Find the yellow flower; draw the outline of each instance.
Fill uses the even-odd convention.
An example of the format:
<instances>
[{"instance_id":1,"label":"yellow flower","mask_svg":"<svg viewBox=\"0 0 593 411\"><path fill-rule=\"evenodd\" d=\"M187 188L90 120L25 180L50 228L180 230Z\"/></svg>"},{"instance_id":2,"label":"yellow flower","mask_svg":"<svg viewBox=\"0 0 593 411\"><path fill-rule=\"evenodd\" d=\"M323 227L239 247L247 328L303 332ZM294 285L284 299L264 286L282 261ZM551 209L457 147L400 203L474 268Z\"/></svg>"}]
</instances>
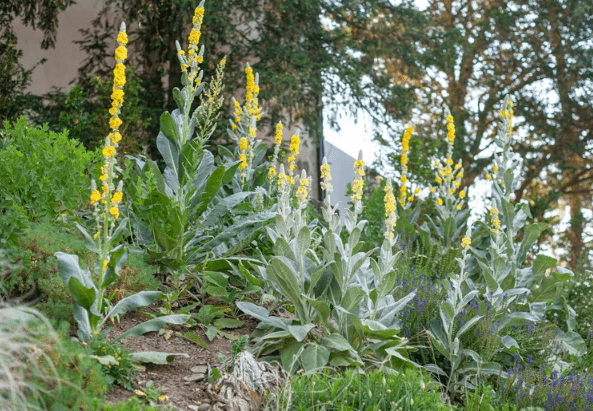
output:
<instances>
[{"instance_id":1,"label":"yellow flower","mask_svg":"<svg viewBox=\"0 0 593 411\"><path fill-rule=\"evenodd\" d=\"M96 239L100 234L100 232L98 231L94 234L93 238Z\"/></svg>"},{"instance_id":2,"label":"yellow flower","mask_svg":"<svg viewBox=\"0 0 593 411\"><path fill-rule=\"evenodd\" d=\"M162 395L157 398L158 402L164 402L168 400L168 396L163 394L164 395Z\"/></svg>"},{"instance_id":3,"label":"yellow flower","mask_svg":"<svg viewBox=\"0 0 593 411\"><path fill-rule=\"evenodd\" d=\"M244 153L240 155L240 160L242 161L239 165L239 169L242 170L247 166L247 159Z\"/></svg>"},{"instance_id":4,"label":"yellow flower","mask_svg":"<svg viewBox=\"0 0 593 411\"><path fill-rule=\"evenodd\" d=\"M113 194L111 202L113 203L117 203L121 202L123 197L123 193L120 191L117 192Z\"/></svg>"},{"instance_id":5,"label":"yellow flower","mask_svg":"<svg viewBox=\"0 0 593 411\"><path fill-rule=\"evenodd\" d=\"M496 164L493 168L493 172L496 173L498 170L499 168Z\"/></svg>"},{"instance_id":6,"label":"yellow flower","mask_svg":"<svg viewBox=\"0 0 593 411\"><path fill-rule=\"evenodd\" d=\"M416 188L413 193L415 194L413 195L418 195L420 192L420 188Z\"/></svg>"},{"instance_id":7,"label":"yellow flower","mask_svg":"<svg viewBox=\"0 0 593 411\"><path fill-rule=\"evenodd\" d=\"M109 145L102 150L102 154L106 157L111 157L114 155L115 151L115 147L110 145Z\"/></svg>"},{"instance_id":8,"label":"yellow flower","mask_svg":"<svg viewBox=\"0 0 593 411\"><path fill-rule=\"evenodd\" d=\"M407 182L407 178L406 175L402 175L400 179L401 183L404 184Z\"/></svg>"},{"instance_id":9,"label":"yellow flower","mask_svg":"<svg viewBox=\"0 0 593 411\"><path fill-rule=\"evenodd\" d=\"M116 117L113 117L109 120L109 124L110 128L114 129L118 127L122 124L122 120L120 118Z\"/></svg>"},{"instance_id":10,"label":"yellow flower","mask_svg":"<svg viewBox=\"0 0 593 411\"><path fill-rule=\"evenodd\" d=\"M490 174L486 174L485 177L486 179L490 180L492 179L492 175Z\"/></svg>"},{"instance_id":11,"label":"yellow flower","mask_svg":"<svg viewBox=\"0 0 593 411\"><path fill-rule=\"evenodd\" d=\"M464 199L466 195L466 192L463 190L459 192L459 197L460 199Z\"/></svg>"},{"instance_id":12,"label":"yellow flower","mask_svg":"<svg viewBox=\"0 0 593 411\"><path fill-rule=\"evenodd\" d=\"M462 205L460 204L459 204L456 206L457 210L461 210L462 209Z\"/></svg>"},{"instance_id":13,"label":"yellow flower","mask_svg":"<svg viewBox=\"0 0 593 411\"><path fill-rule=\"evenodd\" d=\"M443 203L443 200L440 198L439 197L436 201L436 202L440 207Z\"/></svg>"},{"instance_id":14,"label":"yellow flower","mask_svg":"<svg viewBox=\"0 0 593 411\"><path fill-rule=\"evenodd\" d=\"M115 59L119 61L122 61L127 59L127 49L123 46L121 46L117 48L115 52Z\"/></svg>"},{"instance_id":15,"label":"yellow flower","mask_svg":"<svg viewBox=\"0 0 593 411\"><path fill-rule=\"evenodd\" d=\"M116 206L111 206L109 210L110 214L116 219L118 219L119 215L119 208Z\"/></svg>"},{"instance_id":16,"label":"yellow flower","mask_svg":"<svg viewBox=\"0 0 593 411\"><path fill-rule=\"evenodd\" d=\"M241 151L243 151L247 150L248 146L248 139L244 137L243 136L240 140L240 144L239 147Z\"/></svg>"},{"instance_id":17,"label":"yellow flower","mask_svg":"<svg viewBox=\"0 0 593 411\"><path fill-rule=\"evenodd\" d=\"M430 193L434 193L436 191L434 187L430 187Z\"/></svg>"},{"instance_id":18,"label":"yellow flower","mask_svg":"<svg viewBox=\"0 0 593 411\"><path fill-rule=\"evenodd\" d=\"M282 142L282 137L283 125L280 123L278 123L276 127L275 142L275 144L280 145Z\"/></svg>"},{"instance_id":19,"label":"yellow flower","mask_svg":"<svg viewBox=\"0 0 593 411\"><path fill-rule=\"evenodd\" d=\"M113 144L115 144L121 141L122 137L118 130L114 133L112 133L110 139Z\"/></svg>"},{"instance_id":20,"label":"yellow flower","mask_svg":"<svg viewBox=\"0 0 593 411\"><path fill-rule=\"evenodd\" d=\"M455 189L451 188L449 190L449 194L453 195L455 193Z\"/></svg>"},{"instance_id":21,"label":"yellow flower","mask_svg":"<svg viewBox=\"0 0 593 411\"><path fill-rule=\"evenodd\" d=\"M465 236L466 237L463 237L461 244L463 248L469 248L471 245L471 239L469 237Z\"/></svg>"},{"instance_id":22,"label":"yellow flower","mask_svg":"<svg viewBox=\"0 0 593 411\"><path fill-rule=\"evenodd\" d=\"M274 167L270 167L268 171L268 179L271 180L276 176L276 169Z\"/></svg>"},{"instance_id":23,"label":"yellow flower","mask_svg":"<svg viewBox=\"0 0 593 411\"><path fill-rule=\"evenodd\" d=\"M103 264L102 267L103 271L105 271L108 265L109 261L110 260L103 260Z\"/></svg>"},{"instance_id":24,"label":"yellow flower","mask_svg":"<svg viewBox=\"0 0 593 411\"><path fill-rule=\"evenodd\" d=\"M119 43L126 44L128 43L128 39L127 35L125 31L120 31L117 38L117 42Z\"/></svg>"},{"instance_id":25,"label":"yellow flower","mask_svg":"<svg viewBox=\"0 0 593 411\"><path fill-rule=\"evenodd\" d=\"M96 189L91 192L91 203L93 204L99 201L102 197L101 193L97 190Z\"/></svg>"},{"instance_id":26,"label":"yellow flower","mask_svg":"<svg viewBox=\"0 0 593 411\"><path fill-rule=\"evenodd\" d=\"M435 180L435 182L440 184L442 182L442 178L441 177L437 177Z\"/></svg>"}]
</instances>

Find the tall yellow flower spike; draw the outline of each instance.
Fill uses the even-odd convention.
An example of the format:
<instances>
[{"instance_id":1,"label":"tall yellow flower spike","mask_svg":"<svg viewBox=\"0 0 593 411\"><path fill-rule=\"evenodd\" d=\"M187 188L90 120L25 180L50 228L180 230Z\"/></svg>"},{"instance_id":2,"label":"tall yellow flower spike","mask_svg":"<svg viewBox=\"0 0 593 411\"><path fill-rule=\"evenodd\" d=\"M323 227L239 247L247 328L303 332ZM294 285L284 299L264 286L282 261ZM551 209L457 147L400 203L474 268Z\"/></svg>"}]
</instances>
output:
<instances>
[{"instance_id":1,"label":"tall yellow flower spike","mask_svg":"<svg viewBox=\"0 0 593 411\"><path fill-rule=\"evenodd\" d=\"M302 170L301 175L299 181L299 186L296 191L296 196L299 202L299 208L305 208L309 197L309 193L310 181L306 174L306 170Z\"/></svg>"},{"instance_id":2,"label":"tall yellow flower spike","mask_svg":"<svg viewBox=\"0 0 593 411\"><path fill-rule=\"evenodd\" d=\"M95 209L94 213L98 229L98 234L102 228L106 238L108 226L106 222L107 216L110 215L117 219L119 218L119 204L122 200L122 184L121 180L116 189L115 185L116 172L114 168L116 161L115 157L117 153L118 144L122 137L118 127L122 125L122 121L119 117L123 103L124 93L123 88L126 83L125 68L124 61L127 57L127 52L126 45L128 41L125 24L122 23L117 39L118 46L115 52L115 57L116 63L114 71L114 79L111 97L112 103L109 112L111 116L109 123L111 130L105 141L105 143L102 153L104 157L104 163L101 169L101 191L98 190L94 179L91 184L91 192L90 201ZM105 207L101 210L98 209L100 205Z\"/></svg>"},{"instance_id":3,"label":"tall yellow flower spike","mask_svg":"<svg viewBox=\"0 0 593 411\"><path fill-rule=\"evenodd\" d=\"M363 178L365 175L364 169L365 165L363 158L362 150L360 150L358 157L354 164L355 172L355 177L352 188L353 193L351 197L352 201L354 202L355 210L356 215L362 211L362 196L364 188L364 180Z\"/></svg>"},{"instance_id":4,"label":"tall yellow flower spike","mask_svg":"<svg viewBox=\"0 0 593 411\"><path fill-rule=\"evenodd\" d=\"M461 210L463 205L463 200L466 195L465 191L460 191L457 198L455 195L461 186L463 175L463 168L461 162L455 164L452 158L455 139L455 130L454 119L447 109L446 115L447 131L447 152L445 160L434 160L434 166L436 167L435 176L435 181L439 187L436 190L431 188L431 193L436 193L437 197L436 202L439 207L446 203L446 208L450 213L454 210Z\"/></svg>"},{"instance_id":5,"label":"tall yellow flower spike","mask_svg":"<svg viewBox=\"0 0 593 411\"><path fill-rule=\"evenodd\" d=\"M294 178L292 177L294 171L296 167L296 158L298 157L300 149L300 143L301 143L298 131L291 138L290 146L289 148L290 152L289 156L287 160L289 164L289 173L291 180L290 179L291 184L295 184Z\"/></svg>"},{"instance_id":6,"label":"tall yellow flower spike","mask_svg":"<svg viewBox=\"0 0 593 411\"><path fill-rule=\"evenodd\" d=\"M404 207L408 198L407 193L407 186L406 186L408 179L407 175L408 173L408 157L410 148L409 143L414 129L410 126L408 126L405 131L402 138L402 151L400 163L401 164L400 191L400 204Z\"/></svg>"},{"instance_id":7,"label":"tall yellow flower spike","mask_svg":"<svg viewBox=\"0 0 593 411\"><path fill-rule=\"evenodd\" d=\"M385 208L385 223L386 229L385 234L385 238L391 242L393 242L394 236L395 227L397 219L396 214L396 201L395 197L393 193L393 189L391 179L388 179L385 187L384 188L385 194L384 198Z\"/></svg>"},{"instance_id":8,"label":"tall yellow flower spike","mask_svg":"<svg viewBox=\"0 0 593 411\"><path fill-rule=\"evenodd\" d=\"M276 169L280 148L282 141L282 136L283 126L281 122L279 122L276 127L275 136L274 147L274 151L272 159L271 165L268 171L268 179L271 180L276 176Z\"/></svg>"}]
</instances>

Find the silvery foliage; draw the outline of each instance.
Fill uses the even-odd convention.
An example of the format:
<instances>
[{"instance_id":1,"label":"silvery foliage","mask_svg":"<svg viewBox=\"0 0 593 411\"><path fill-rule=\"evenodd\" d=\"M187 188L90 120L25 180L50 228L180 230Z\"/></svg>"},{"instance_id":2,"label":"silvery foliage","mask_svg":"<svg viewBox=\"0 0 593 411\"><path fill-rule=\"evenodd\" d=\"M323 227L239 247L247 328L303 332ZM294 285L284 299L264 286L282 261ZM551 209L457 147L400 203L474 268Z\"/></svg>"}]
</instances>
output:
<instances>
[{"instance_id":1,"label":"silvery foliage","mask_svg":"<svg viewBox=\"0 0 593 411\"><path fill-rule=\"evenodd\" d=\"M523 160L518 154L512 152L512 115L502 115L512 111L512 104L507 96L504 110L501 114L500 126L494 141L501 151L494 154L494 164L498 168L492 179L492 206L499 210L501 227L496 233L489 224L481 222L472 242L477 247L472 247L473 257L468 263L470 272L476 284L470 281L470 289L479 289L488 294L492 307L498 315L500 322L499 332L502 336L502 342L506 350L514 350L519 348L518 343L505 333L507 328L517 321L531 321L536 323L542 321L549 310L565 311L568 327L567 332L559 331L556 342L565 351L572 354L583 353L584 343L573 330L575 313L562 294L562 283L570 278L573 274L570 270L556 265L558 260L544 255L536 255L531 265L525 263L533 245L548 226L544 222L526 225L527 219L532 217L527 203L513 204L514 192L520 186ZM514 304L523 310L512 311L508 308ZM523 238L519 243L514 240L522 232Z\"/></svg>"},{"instance_id":2,"label":"silvery foliage","mask_svg":"<svg viewBox=\"0 0 593 411\"><path fill-rule=\"evenodd\" d=\"M339 234L341 230L339 219L327 198L323 213L327 226L321 232L320 257L312 240L313 224L308 224L300 206L294 209L290 204L290 190L286 187L281 190L275 227L268 228L268 233L274 243L274 255L260 271L261 276L270 283L276 295L292 304L294 308L294 319L288 319L272 316L268 310L250 303L237 303L240 309L260 320L264 326L254 332L257 353L264 354L279 350L284 369L292 373L301 365L306 372L329 364L333 366L363 365L363 359L386 361L392 357L408 361L399 351L406 346L401 340L393 337L399 331L394 327L397 322L396 315L414 295L413 293L396 303L391 294L395 286L394 260L391 254L391 244L386 245L377 262L370 259L375 250L366 253L359 251L359 240L365 221L357 222L357 213L348 210L346 218L347 243L343 242Z\"/></svg>"},{"instance_id":3,"label":"silvery foliage","mask_svg":"<svg viewBox=\"0 0 593 411\"><path fill-rule=\"evenodd\" d=\"M457 258L460 268L460 272L450 278L443 281L443 285L446 289L448 295L441 303L439 310L439 316L430 322L428 332L432 344L449 362L450 366L448 373L436 364L425 365L425 369L447 378L446 391L453 398L458 393L468 388L472 389L477 386L477 380L481 374L491 374L498 375L502 372L498 363L483 361L478 352L463 348L461 337L475 326L484 316L476 315L460 326L456 320L465 310L471 300L480 295L477 289L470 290L466 265L468 257L468 249L464 247L461 258Z\"/></svg>"}]
</instances>

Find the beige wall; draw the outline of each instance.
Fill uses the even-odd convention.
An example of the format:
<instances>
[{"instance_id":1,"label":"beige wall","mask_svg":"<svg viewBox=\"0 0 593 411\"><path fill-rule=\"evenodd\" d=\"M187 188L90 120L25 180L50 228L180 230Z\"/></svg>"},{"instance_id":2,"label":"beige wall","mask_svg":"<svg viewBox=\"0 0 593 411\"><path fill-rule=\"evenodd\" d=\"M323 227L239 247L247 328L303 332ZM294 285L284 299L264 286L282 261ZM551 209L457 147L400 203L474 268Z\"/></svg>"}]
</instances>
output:
<instances>
[{"instance_id":1,"label":"beige wall","mask_svg":"<svg viewBox=\"0 0 593 411\"><path fill-rule=\"evenodd\" d=\"M59 13L57 36L55 49L42 50L40 46L43 36L42 32L23 25L19 19L13 23L18 40L17 47L23 51L22 63L26 69L30 69L43 58L48 59L45 63L40 65L33 71L31 84L28 90L34 94L43 94L49 91L52 86L63 87L68 87L68 83L77 76L77 70L86 56L73 41L82 39L79 29L91 27L91 22L97 15L103 6L102 0L77 0L76 4L69 7L64 11Z\"/></svg>"}]
</instances>

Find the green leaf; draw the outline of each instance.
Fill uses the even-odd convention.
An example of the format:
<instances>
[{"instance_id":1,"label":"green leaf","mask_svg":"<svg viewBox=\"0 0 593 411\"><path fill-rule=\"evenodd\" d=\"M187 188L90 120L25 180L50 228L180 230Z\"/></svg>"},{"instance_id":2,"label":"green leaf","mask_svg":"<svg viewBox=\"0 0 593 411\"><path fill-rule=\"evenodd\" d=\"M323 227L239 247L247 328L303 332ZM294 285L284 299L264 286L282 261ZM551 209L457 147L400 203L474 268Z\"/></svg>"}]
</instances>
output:
<instances>
[{"instance_id":1,"label":"green leaf","mask_svg":"<svg viewBox=\"0 0 593 411\"><path fill-rule=\"evenodd\" d=\"M300 356L303 350L303 346L295 340L289 339L280 351L280 356L282 364L282 367L287 373L292 374L298 369L299 361Z\"/></svg>"},{"instance_id":2,"label":"green leaf","mask_svg":"<svg viewBox=\"0 0 593 411\"><path fill-rule=\"evenodd\" d=\"M218 335L219 331L219 329L212 325L208 325L207 327L206 334L207 338L211 341Z\"/></svg>"},{"instance_id":3,"label":"green leaf","mask_svg":"<svg viewBox=\"0 0 593 411\"><path fill-rule=\"evenodd\" d=\"M311 330L315 328L315 324L306 324L304 325L300 325L294 326L290 325L289 324L288 329L294 337L298 342L302 342L306 337Z\"/></svg>"},{"instance_id":4,"label":"green leaf","mask_svg":"<svg viewBox=\"0 0 593 411\"><path fill-rule=\"evenodd\" d=\"M272 281L276 282L286 297L295 305L300 299L301 292L295 272L289 260L284 257L273 257L266 270L267 275Z\"/></svg>"},{"instance_id":5,"label":"green leaf","mask_svg":"<svg viewBox=\"0 0 593 411\"><path fill-rule=\"evenodd\" d=\"M98 254L100 253L100 251L97 247L95 241L89 234L84 227L78 224L76 224L77 229L80 231L84 238L86 247L91 251Z\"/></svg>"},{"instance_id":6,"label":"green leaf","mask_svg":"<svg viewBox=\"0 0 593 411\"><path fill-rule=\"evenodd\" d=\"M190 332L183 333L177 332L176 331L176 335L184 338L200 346L206 350L210 349L209 348L208 346L201 337L194 333Z\"/></svg>"},{"instance_id":7,"label":"green leaf","mask_svg":"<svg viewBox=\"0 0 593 411\"><path fill-rule=\"evenodd\" d=\"M172 92L174 98L177 104L180 111L183 111L184 109L185 101L181 92L179 89L180 88L175 87Z\"/></svg>"},{"instance_id":8,"label":"green leaf","mask_svg":"<svg viewBox=\"0 0 593 411\"><path fill-rule=\"evenodd\" d=\"M96 291L94 287L85 287L76 277L72 276L68 282L68 286L71 294L75 302L85 309L90 311L92 306L95 302L96 295Z\"/></svg>"},{"instance_id":9,"label":"green leaf","mask_svg":"<svg viewBox=\"0 0 593 411\"><path fill-rule=\"evenodd\" d=\"M347 351L354 350L350 343L340 334L332 334L322 338L322 342L324 346L334 349L338 351Z\"/></svg>"},{"instance_id":10,"label":"green leaf","mask_svg":"<svg viewBox=\"0 0 593 411\"><path fill-rule=\"evenodd\" d=\"M316 299L311 299L305 296L305 300L314 308L318 315L318 321L320 320L325 323L329 317L330 313L330 306L328 302L322 301L314 300Z\"/></svg>"},{"instance_id":11,"label":"green leaf","mask_svg":"<svg viewBox=\"0 0 593 411\"><path fill-rule=\"evenodd\" d=\"M468 321L461 327L459 329L457 333L456 334L456 338L459 338L474 325L481 319L484 317L480 315L474 317Z\"/></svg>"},{"instance_id":12,"label":"green leaf","mask_svg":"<svg viewBox=\"0 0 593 411\"><path fill-rule=\"evenodd\" d=\"M243 326L244 322L240 320L227 318L220 318L214 321L214 326L220 329L230 329L239 328Z\"/></svg>"},{"instance_id":13,"label":"green leaf","mask_svg":"<svg viewBox=\"0 0 593 411\"><path fill-rule=\"evenodd\" d=\"M269 316L269 312L264 308L248 302L237 302L237 308L238 308L245 313L250 315L255 318L258 319L266 324L285 330L289 329L287 326L279 317L273 317Z\"/></svg>"},{"instance_id":14,"label":"green leaf","mask_svg":"<svg viewBox=\"0 0 593 411\"><path fill-rule=\"evenodd\" d=\"M304 257L306 252L309 248L311 243L311 237L309 229L305 226L300 229L297 235L297 251L300 258Z\"/></svg>"},{"instance_id":15,"label":"green leaf","mask_svg":"<svg viewBox=\"0 0 593 411\"><path fill-rule=\"evenodd\" d=\"M307 345L301 356L301 363L305 371L305 372L309 372L321 369L326 366L329 360L330 352L328 348L312 343Z\"/></svg>"},{"instance_id":16,"label":"green leaf","mask_svg":"<svg viewBox=\"0 0 593 411\"><path fill-rule=\"evenodd\" d=\"M219 191L222 184L222 179L224 175L225 171L225 166L220 166L214 170L210 176L207 180L205 187L195 214L200 215L208 206L214 197Z\"/></svg>"},{"instance_id":17,"label":"green leaf","mask_svg":"<svg viewBox=\"0 0 593 411\"><path fill-rule=\"evenodd\" d=\"M188 358L190 356L185 353L171 353L148 351L142 352L135 352L131 355L134 362L146 363L150 363L160 365L165 365L170 363L177 357L184 357Z\"/></svg>"},{"instance_id":18,"label":"green leaf","mask_svg":"<svg viewBox=\"0 0 593 411\"><path fill-rule=\"evenodd\" d=\"M114 339L114 342L118 342L127 337L135 337L140 336L148 332L160 330L166 324L184 324L192 317L189 315L168 315L170 316L159 317L152 319L140 324L135 326Z\"/></svg>"},{"instance_id":19,"label":"green leaf","mask_svg":"<svg viewBox=\"0 0 593 411\"><path fill-rule=\"evenodd\" d=\"M179 143L179 139L177 133L177 128L173 119L169 112L164 112L160 118L160 130L164 135L166 137L177 147Z\"/></svg>"},{"instance_id":20,"label":"green leaf","mask_svg":"<svg viewBox=\"0 0 593 411\"><path fill-rule=\"evenodd\" d=\"M135 310L140 307L148 306L155 302L162 293L159 291L142 291L130 296L125 298L118 302L118 304L110 310L106 317L107 318L123 314L129 311Z\"/></svg>"}]
</instances>

